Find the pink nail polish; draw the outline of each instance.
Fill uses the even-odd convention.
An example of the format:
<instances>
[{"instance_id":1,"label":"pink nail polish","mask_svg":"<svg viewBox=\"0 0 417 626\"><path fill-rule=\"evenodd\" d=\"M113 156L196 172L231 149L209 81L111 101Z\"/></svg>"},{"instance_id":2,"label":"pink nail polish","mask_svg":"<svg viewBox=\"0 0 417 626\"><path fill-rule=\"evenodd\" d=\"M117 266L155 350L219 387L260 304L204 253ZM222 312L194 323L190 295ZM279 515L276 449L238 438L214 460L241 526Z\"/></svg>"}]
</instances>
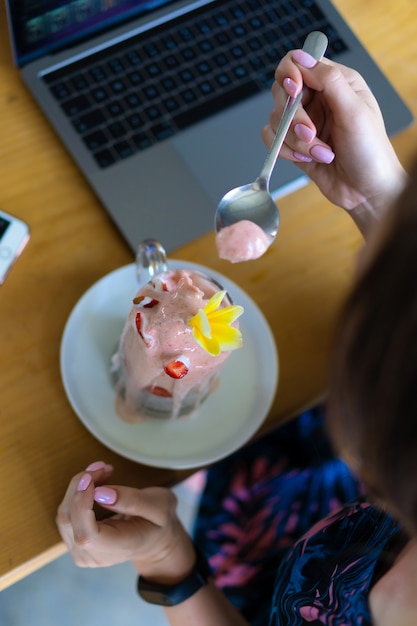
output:
<instances>
[{"instance_id":1,"label":"pink nail polish","mask_svg":"<svg viewBox=\"0 0 417 626\"><path fill-rule=\"evenodd\" d=\"M95 488L94 497L95 501L99 503L106 504L114 504L117 499L117 493L114 489L107 487L104 486Z\"/></svg>"},{"instance_id":2,"label":"pink nail polish","mask_svg":"<svg viewBox=\"0 0 417 626\"><path fill-rule=\"evenodd\" d=\"M294 51L292 55L293 60L299 64L307 69L311 69L317 64L317 60L308 53L303 50L298 49Z\"/></svg>"},{"instance_id":3,"label":"pink nail polish","mask_svg":"<svg viewBox=\"0 0 417 626\"><path fill-rule=\"evenodd\" d=\"M295 151L294 150L293 155L297 160L304 162L311 162L312 160L312 158L301 153Z\"/></svg>"},{"instance_id":4,"label":"pink nail polish","mask_svg":"<svg viewBox=\"0 0 417 626\"><path fill-rule=\"evenodd\" d=\"M84 474L81 478L79 482L77 487L77 491L85 491L88 487L90 484L92 480L92 478L90 474Z\"/></svg>"},{"instance_id":5,"label":"pink nail polish","mask_svg":"<svg viewBox=\"0 0 417 626\"><path fill-rule=\"evenodd\" d=\"M307 143L311 142L315 136L315 135L314 131L304 124L299 123L294 126L294 131L297 137L303 141Z\"/></svg>"},{"instance_id":6,"label":"pink nail polish","mask_svg":"<svg viewBox=\"0 0 417 626\"><path fill-rule=\"evenodd\" d=\"M98 470L106 468L105 467L105 463L102 461L98 461L90 464L86 469L86 471L94 471Z\"/></svg>"},{"instance_id":7,"label":"pink nail polish","mask_svg":"<svg viewBox=\"0 0 417 626\"><path fill-rule=\"evenodd\" d=\"M293 98L297 96L299 91L297 83L293 80L288 77L284 79L283 84L285 90L288 95Z\"/></svg>"},{"instance_id":8,"label":"pink nail polish","mask_svg":"<svg viewBox=\"0 0 417 626\"><path fill-rule=\"evenodd\" d=\"M315 145L310 149L310 153L313 157L315 159L321 162L329 164L334 160L335 154L328 148L324 146L319 145Z\"/></svg>"}]
</instances>

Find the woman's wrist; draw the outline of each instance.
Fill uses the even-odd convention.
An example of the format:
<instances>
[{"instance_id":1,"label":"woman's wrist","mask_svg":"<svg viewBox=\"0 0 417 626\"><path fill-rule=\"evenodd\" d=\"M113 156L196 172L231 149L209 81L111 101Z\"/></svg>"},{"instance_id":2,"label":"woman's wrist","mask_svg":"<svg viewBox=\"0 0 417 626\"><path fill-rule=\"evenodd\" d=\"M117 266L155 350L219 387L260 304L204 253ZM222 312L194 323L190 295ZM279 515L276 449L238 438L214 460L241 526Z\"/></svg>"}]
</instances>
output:
<instances>
[{"instance_id":1,"label":"woman's wrist","mask_svg":"<svg viewBox=\"0 0 417 626\"><path fill-rule=\"evenodd\" d=\"M364 237L366 239L375 227L381 220L386 213L394 204L406 185L408 180L408 175L400 163L396 172L392 172L390 177L384 181L384 185L376 195L368 199L349 210L349 214Z\"/></svg>"},{"instance_id":2,"label":"woman's wrist","mask_svg":"<svg viewBox=\"0 0 417 626\"><path fill-rule=\"evenodd\" d=\"M139 574L148 580L163 585L174 585L186 578L194 568L197 558L196 552L193 544L190 538L186 532L181 526L174 542L165 549L161 549L155 559L132 559L132 563Z\"/></svg>"}]
</instances>

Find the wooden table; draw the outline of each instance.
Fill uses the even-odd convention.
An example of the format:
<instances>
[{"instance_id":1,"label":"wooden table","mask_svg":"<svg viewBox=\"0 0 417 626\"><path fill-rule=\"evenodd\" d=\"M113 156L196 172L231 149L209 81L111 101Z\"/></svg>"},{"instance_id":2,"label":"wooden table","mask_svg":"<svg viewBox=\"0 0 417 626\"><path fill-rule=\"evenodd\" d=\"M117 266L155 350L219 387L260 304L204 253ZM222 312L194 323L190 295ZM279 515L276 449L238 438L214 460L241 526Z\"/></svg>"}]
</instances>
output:
<instances>
[{"instance_id":1,"label":"wooden table","mask_svg":"<svg viewBox=\"0 0 417 626\"><path fill-rule=\"evenodd\" d=\"M185 473L147 467L131 462L108 450L92 437L76 417L67 400L60 377L59 352L61 337L68 315L85 290L106 273L133 260L133 256L21 82L10 58L3 3L0 15L0 207L30 223L32 239L0 291L1 365L0 396L0 466L2 514L0 524L0 589L7 586L65 551L55 526L55 512L70 477L91 462L102 458L115 465L115 481L133 485L170 484L183 478ZM312 184L280 201L282 223L278 241L266 255L256 262L234 266L217 259L212 232L178 249L171 256L210 265L241 285L263 309L275 336L280 360L280 377L277 395L263 431L290 418L301 408L313 404L325 391L329 344L335 317L351 280L354 260L361 238L347 216L325 201ZM336 0L336 4L417 116L417 6L414 0L374 0ZM417 129L415 125L395 138L394 143L406 167L417 146Z\"/></svg>"}]
</instances>

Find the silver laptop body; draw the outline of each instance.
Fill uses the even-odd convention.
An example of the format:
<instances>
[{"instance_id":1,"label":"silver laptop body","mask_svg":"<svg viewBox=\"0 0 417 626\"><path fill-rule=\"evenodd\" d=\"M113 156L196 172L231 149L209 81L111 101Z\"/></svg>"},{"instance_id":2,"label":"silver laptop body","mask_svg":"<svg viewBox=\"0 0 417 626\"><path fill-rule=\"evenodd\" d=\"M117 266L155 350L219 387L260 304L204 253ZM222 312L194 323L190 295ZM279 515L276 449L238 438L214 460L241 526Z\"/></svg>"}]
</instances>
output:
<instances>
[{"instance_id":1,"label":"silver laptop body","mask_svg":"<svg viewBox=\"0 0 417 626\"><path fill-rule=\"evenodd\" d=\"M171 250L213 229L215 209L221 197L231 188L252 181L261 170L266 154L260 135L262 126L268 121L272 103L270 91L274 68L287 49L300 46L310 30L324 30L330 39L328 56L359 70L369 83L382 108L388 132L394 134L409 125L412 119L411 113L329 0L219 0L135 2L127 0L77 0L67 3L57 2L54 10L49 6L48 15L32 12L26 16L17 6L17 0L8 0L8 16L16 63L27 86L131 248L135 250L139 241L153 236ZM277 198L308 182L295 166L282 160L271 178L271 189ZM84 83L109 69L113 81L111 88L104 86L104 102L93 101ZM194 108L175 110L175 104L183 105L183 97L201 96L202 87L208 90ZM226 90L215 97L210 89L222 81ZM135 113L135 100L145 107L145 113ZM162 67L165 77L168 66L168 79L151 73ZM208 77L198 72L208 67L215 72ZM182 46L172 56L172 40ZM129 79L118 73L121 66L128 71ZM162 119L154 120L151 115L162 112ZM100 99L100 82L93 97ZM71 89L81 84L81 95ZM270 47L262 40L261 35L267 35ZM224 27L216 36L218 25ZM248 79L241 88L242 77ZM157 87L159 101L154 100Z\"/></svg>"}]
</instances>

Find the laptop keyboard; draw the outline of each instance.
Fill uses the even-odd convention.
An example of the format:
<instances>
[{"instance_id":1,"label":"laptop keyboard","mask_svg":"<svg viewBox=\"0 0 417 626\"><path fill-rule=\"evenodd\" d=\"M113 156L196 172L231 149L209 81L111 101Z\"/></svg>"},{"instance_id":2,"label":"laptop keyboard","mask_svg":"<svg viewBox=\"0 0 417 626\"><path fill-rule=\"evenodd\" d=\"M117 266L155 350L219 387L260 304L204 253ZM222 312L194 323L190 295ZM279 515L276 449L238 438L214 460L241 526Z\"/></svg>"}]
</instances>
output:
<instances>
[{"instance_id":1,"label":"laptop keyboard","mask_svg":"<svg viewBox=\"0 0 417 626\"><path fill-rule=\"evenodd\" d=\"M278 62L290 49L301 47L307 34L313 30L323 31L330 41L326 56L332 58L346 49L346 45L313 0L280 0L264 3L257 0L227 0L203 8L176 19L167 26L154 28L151 33L143 34L46 75L43 79L100 167L105 168L172 136L179 131L244 99L271 87Z\"/></svg>"}]
</instances>

